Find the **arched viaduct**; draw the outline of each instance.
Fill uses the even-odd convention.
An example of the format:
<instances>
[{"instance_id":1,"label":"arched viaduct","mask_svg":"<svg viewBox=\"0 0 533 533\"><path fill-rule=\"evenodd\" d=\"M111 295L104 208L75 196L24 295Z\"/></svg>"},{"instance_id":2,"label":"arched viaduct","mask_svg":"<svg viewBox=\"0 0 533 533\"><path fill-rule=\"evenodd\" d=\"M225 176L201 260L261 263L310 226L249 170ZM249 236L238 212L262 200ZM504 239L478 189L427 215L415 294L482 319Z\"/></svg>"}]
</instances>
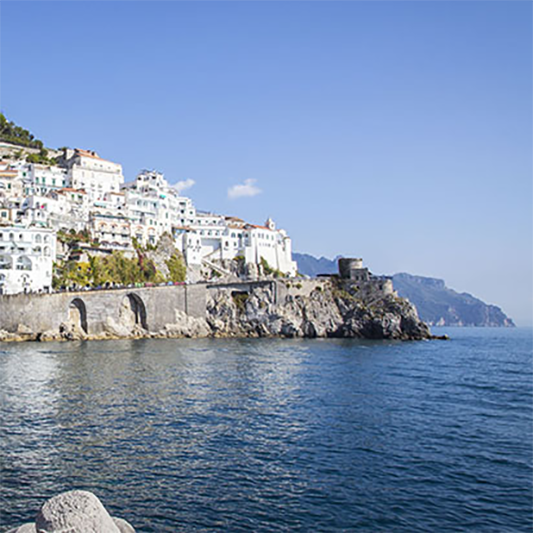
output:
<instances>
[{"instance_id":1,"label":"arched viaduct","mask_svg":"<svg viewBox=\"0 0 533 533\"><path fill-rule=\"evenodd\" d=\"M149 331L156 331L176 322L176 311L180 311L194 317L206 317L206 284L196 285L167 286L143 288L130 288L45 294L21 294L0 296L0 329L9 332L16 332L21 325L36 333L59 328L60 324L69 322L74 323L88 334L102 333L109 318L115 322L132 326L137 325Z\"/></svg>"}]
</instances>

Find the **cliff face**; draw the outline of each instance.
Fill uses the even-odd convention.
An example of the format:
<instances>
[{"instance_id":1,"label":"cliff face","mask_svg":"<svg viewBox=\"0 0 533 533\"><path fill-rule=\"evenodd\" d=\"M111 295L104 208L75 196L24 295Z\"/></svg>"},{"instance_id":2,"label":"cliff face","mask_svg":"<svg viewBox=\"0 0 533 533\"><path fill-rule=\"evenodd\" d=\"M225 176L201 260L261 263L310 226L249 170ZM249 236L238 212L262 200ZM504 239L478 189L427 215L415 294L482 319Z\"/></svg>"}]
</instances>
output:
<instances>
[{"instance_id":1,"label":"cliff face","mask_svg":"<svg viewBox=\"0 0 533 533\"><path fill-rule=\"evenodd\" d=\"M403 299L376 289L374 285L360 286L349 280L334 277L309 280L286 280L264 279L257 281L203 286L201 313L189 314L169 303L173 296L165 289L146 289L140 294L144 299L148 318L141 324L124 294L111 291L107 294L93 294L93 298L101 298L100 304L114 308L121 302L120 312L102 321L102 328L85 332L77 313L72 313L67 321L52 329L36 330L20 325L16 331L0 331L0 341L50 340L74 340L134 338L223 337L326 337L415 340L430 338L429 328L419 318L413 305ZM164 308L164 318L154 322L154 313ZM66 292L64 297L68 303L72 297ZM89 305L96 305L85 296Z\"/></svg>"},{"instance_id":2,"label":"cliff face","mask_svg":"<svg viewBox=\"0 0 533 533\"><path fill-rule=\"evenodd\" d=\"M444 280L401 273L393 276L394 285L399 294L415 304L422 318L431 325L448 326L474 326L497 327L514 327L513 321L505 315L499 307L487 304L467 293L459 293L447 287Z\"/></svg>"},{"instance_id":3,"label":"cliff face","mask_svg":"<svg viewBox=\"0 0 533 533\"><path fill-rule=\"evenodd\" d=\"M214 336L240 336L261 337L270 336L293 337L330 337L413 340L430 338L429 328L419 319L415 307L405 300L392 295L362 293L356 286L348 281L332 278L299 282L279 282L275 285L277 294L269 287L253 290L249 294L224 291L215 292L207 303L207 321Z\"/></svg>"}]
</instances>

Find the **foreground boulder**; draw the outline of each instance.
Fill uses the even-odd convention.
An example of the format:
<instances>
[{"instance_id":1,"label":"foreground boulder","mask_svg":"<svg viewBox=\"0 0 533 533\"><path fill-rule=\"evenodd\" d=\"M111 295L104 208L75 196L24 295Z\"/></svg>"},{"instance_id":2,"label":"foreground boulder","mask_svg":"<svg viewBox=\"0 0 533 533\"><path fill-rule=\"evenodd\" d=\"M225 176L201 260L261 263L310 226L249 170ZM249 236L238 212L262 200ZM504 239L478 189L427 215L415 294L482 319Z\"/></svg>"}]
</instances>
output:
<instances>
[{"instance_id":1,"label":"foreground boulder","mask_svg":"<svg viewBox=\"0 0 533 533\"><path fill-rule=\"evenodd\" d=\"M44 503L37 515L35 523L27 524L9 531L6 533L135 533L134 528L124 520L111 517L97 497L90 492L79 490L62 493L50 499Z\"/></svg>"}]
</instances>

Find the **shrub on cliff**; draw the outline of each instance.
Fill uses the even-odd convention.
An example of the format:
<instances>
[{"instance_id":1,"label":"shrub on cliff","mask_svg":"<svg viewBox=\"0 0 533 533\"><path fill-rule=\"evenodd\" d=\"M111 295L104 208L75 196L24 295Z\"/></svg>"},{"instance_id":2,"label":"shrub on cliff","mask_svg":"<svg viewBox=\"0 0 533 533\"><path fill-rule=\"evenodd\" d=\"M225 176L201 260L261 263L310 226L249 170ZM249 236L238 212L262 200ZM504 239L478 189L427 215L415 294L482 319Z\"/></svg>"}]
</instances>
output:
<instances>
[{"instance_id":1,"label":"shrub on cliff","mask_svg":"<svg viewBox=\"0 0 533 533\"><path fill-rule=\"evenodd\" d=\"M285 277L285 274L279 270L274 268L270 266L267 260L263 257L261 257L260 262L260 264L262 268L265 275L271 275L275 277L276 278Z\"/></svg>"},{"instance_id":2,"label":"shrub on cliff","mask_svg":"<svg viewBox=\"0 0 533 533\"><path fill-rule=\"evenodd\" d=\"M176 253L175 253L165 262L169 271L169 276L168 274L169 281L176 282L181 282L185 281L186 277L186 267L181 257Z\"/></svg>"}]
</instances>

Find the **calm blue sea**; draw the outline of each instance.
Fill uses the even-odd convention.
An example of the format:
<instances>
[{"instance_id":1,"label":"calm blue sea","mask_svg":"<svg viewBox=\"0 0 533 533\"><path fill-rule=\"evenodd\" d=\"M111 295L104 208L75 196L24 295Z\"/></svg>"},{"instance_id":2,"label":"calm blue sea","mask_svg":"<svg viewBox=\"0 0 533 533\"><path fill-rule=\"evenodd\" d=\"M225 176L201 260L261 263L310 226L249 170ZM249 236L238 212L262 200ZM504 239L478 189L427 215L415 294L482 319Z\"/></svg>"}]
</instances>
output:
<instances>
[{"instance_id":1,"label":"calm blue sea","mask_svg":"<svg viewBox=\"0 0 533 533\"><path fill-rule=\"evenodd\" d=\"M112 514L127 519L141 532L238 531L499 532L530 532L532 528L532 331L528 329L435 329L435 333L448 333L453 340L425 342L367 342L348 340L156 340L0 345L0 531L33 519L42 501L62 491L80 487L95 492Z\"/></svg>"}]
</instances>

